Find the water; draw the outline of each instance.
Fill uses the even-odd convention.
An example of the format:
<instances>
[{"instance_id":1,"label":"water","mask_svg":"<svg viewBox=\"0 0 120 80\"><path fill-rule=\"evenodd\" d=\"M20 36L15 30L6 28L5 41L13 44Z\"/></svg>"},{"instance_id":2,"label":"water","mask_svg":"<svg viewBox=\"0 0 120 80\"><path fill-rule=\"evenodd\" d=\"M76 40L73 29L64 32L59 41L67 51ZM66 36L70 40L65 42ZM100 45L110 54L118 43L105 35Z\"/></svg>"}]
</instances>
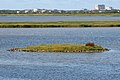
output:
<instances>
[{"instance_id":1,"label":"water","mask_svg":"<svg viewBox=\"0 0 120 80\"><path fill-rule=\"evenodd\" d=\"M92 21L99 20L120 20L120 16L0 16L0 22L45 22L60 21L89 21L94 20Z\"/></svg>"},{"instance_id":2,"label":"water","mask_svg":"<svg viewBox=\"0 0 120 80\"><path fill-rule=\"evenodd\" d=\"M2 28L4 29L0 29L0 80L119 80L120 78L120 28L38 28L32 29L34 28L28 29L23 28L25 29L19 28L21 29L5 28L7 29ZM101 53L90 53L92 54L84 53L77 54L75 53L35 53L27 52L29 53L23 52L11 52L7 51L8 49L16 47L25 47L30 45L34 45L50 43L85 43L88 42L94 42L101 45L106 48L111 49L110 51Z\"/></svg>"}]
</instances>

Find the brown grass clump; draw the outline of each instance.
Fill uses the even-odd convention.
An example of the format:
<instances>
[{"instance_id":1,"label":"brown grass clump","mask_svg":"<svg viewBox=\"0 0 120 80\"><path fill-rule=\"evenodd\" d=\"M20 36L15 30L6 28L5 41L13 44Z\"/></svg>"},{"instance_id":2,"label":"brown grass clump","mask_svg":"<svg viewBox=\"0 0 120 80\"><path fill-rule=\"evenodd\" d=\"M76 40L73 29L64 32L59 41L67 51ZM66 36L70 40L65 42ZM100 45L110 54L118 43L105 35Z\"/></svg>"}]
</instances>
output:
<instances>
[{"instance_id":1,"label":"brown grass clump","mask_svg":"<svg viewBox=\"0 0 120 80\"><path fill-rule=\"evenodd\" d=\"M86 43L85 46L95 47L94 46L96 45L93 43Z\"/></svg>"}]
</instances>

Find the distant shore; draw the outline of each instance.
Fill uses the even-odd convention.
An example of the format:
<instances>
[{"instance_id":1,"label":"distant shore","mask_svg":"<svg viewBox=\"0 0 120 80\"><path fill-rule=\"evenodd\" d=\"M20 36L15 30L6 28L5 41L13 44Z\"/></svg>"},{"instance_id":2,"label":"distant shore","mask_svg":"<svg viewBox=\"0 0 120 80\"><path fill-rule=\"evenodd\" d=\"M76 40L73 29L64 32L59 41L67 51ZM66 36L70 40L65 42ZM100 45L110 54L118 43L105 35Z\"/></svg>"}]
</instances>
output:
<instances>
[{"instance_id":1,"label":"distant shore","mask_svg":"<svg viewBox=\"0 0 120 80\"><path fill-rule=\"evenodd\" d=\"M86 27L84 28L89 27L120 27L120 21L58 21L56 22L0 22L0 28L79 28Z\"/></svg>"},{"instance_id":2,"label":"distant shore","mask_svg":"<svg viewBox=\"0 0 120 80\"><path fill-rule=\"evenodd\" d=\"M120 13L87 13L73 14L49 14L43 13L45 14L0 14L0 16L120 16Z\"/></svg>"}]
</instances>

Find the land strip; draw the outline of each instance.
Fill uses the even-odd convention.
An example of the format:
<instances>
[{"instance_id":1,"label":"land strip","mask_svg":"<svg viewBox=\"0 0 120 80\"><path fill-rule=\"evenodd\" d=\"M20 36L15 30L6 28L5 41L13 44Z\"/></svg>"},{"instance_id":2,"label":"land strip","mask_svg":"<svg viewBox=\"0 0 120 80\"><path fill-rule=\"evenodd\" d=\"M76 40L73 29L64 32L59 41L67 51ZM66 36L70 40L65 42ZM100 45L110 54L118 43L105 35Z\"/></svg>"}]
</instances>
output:
<instances>
[{"instance_id":1,"label":"land strip","mask_svg":"<svg viewBox=\"0 0 120 80\"><path fill-rule=\"evenodd\" d=\"M0 28L75 28L90 27L120 27L120 21L59 21L57 22L0 22Z\"/></svg>"},{"instance_id":2,"label":"land strip","mask_svg":"<svg viewBox=\"0 0 120 80\"><path fill-rule=\"evenodd\" d=\"M43 13L45 14L0 14L0 16L120 16L120 13L88 13L74 14L49 14Z\"/></svg>"}]
</instances>

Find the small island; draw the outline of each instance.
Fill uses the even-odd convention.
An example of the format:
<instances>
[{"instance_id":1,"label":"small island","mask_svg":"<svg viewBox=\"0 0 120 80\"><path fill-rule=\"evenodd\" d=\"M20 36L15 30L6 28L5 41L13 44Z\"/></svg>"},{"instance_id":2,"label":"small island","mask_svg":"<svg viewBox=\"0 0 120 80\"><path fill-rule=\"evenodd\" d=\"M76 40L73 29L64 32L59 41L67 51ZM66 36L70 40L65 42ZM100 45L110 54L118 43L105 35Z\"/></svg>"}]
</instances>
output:
<instances>
[{"instance_id":1,"label":"small island","mask_svg":"<svg viewBox=\"0 0 120 80\"><path fill-rule=\"evenodd\" d=\"M13 48L7 51L14 51L12 52L17 51L22 52L20 51L25 52L56 52L71 53L91 53L100 52L109 51L109 49L104 48L99 45L97 45L93 43L88 43L84 44L43 44L36 46L29 46L25 48Z\"/></svg>"}]
</instances>

